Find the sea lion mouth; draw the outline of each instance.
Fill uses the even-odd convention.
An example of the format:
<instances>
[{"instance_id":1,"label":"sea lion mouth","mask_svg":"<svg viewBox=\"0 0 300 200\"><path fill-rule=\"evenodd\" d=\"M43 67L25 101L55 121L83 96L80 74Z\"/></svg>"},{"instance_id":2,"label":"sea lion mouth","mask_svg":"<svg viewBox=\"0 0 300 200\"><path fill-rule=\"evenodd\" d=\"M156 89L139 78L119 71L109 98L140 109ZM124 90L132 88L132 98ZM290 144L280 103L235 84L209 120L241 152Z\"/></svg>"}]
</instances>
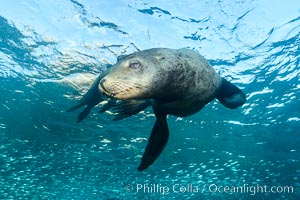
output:
<instances>
[{"instance_id":1,"label":"sea lion mouth","mask_svg":"<svg viewBox=\"0 0 300 200\"><path fill-rule=\"evenodd\" d=\"M102 88L102 92L106 95L111 98L115 98L113 97L117 94L115 93L113 93L107 90L104 85L105 79L101 81L100 80L99 86L100 84L100 91Z\"/></svg>"},{"instance_id":2,"label":"sea lion mouth","mask_svg":"<svg viewBox=\"0 0 300 200\"><path fill-rule=\"evenodd\" d=\"M120 79L112 81L111 79L104 79L99 82L99 83L98 87L99 91L105 95L106 95L111 98L122 100L134 99L139 98L145 98L147 87L143 86L142 84L129 81L120 80Z\"/></svg>"},{"instance_id":3,"label":"sea lion mouth","mask_svg":"<svg viewBox=\"0 0 300 200\"><path fill-rule=\"evenodd\" d=\"M98 84L98 88L99 92L117 100L126 100L147 98L151 98L153 93L153 85L152 81L155 74L155 69L151 70L147 70L146 65L144 66L141 58L137 57L138 58L132 57L126 57L126 59L120 61L109 69L101 78Z\"/></svg>"}]
</instances>

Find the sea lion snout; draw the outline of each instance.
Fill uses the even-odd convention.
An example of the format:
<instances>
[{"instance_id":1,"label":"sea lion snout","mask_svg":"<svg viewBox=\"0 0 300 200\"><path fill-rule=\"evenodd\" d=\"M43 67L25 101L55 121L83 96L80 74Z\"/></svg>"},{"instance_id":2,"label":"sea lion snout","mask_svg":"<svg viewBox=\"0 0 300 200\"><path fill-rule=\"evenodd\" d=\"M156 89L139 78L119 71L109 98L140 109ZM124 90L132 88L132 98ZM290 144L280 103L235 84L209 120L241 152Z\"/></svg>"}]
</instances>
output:
<instances>
[{"instance_id":1,"label":"sea lion snout","mask_svg":"<svg viewBox=\"0 0 300 200\"><path fill-rule=\"evenodd\" d=\"M109 96L110 96L109 93L110 93L106 88L104 84L106 81L106 79L104 78L100 80L99 83L98 87L101 93L103 93Z\"/></svg>"},{"instance_id":2,"label":"sea lion snout","mask_svg":"<svg viewBox=\"0 0 300 200\"><path fill-rule=\"evenodd\" d=\"M98 88L101 93L113 98L121 100L133 99L136 98L141 98L144 93L145 93L143 86L139 83L133 80L128 80L123 77L110 76L106 77L105 77L99 81Z\"/></svg>"}]
</instances>

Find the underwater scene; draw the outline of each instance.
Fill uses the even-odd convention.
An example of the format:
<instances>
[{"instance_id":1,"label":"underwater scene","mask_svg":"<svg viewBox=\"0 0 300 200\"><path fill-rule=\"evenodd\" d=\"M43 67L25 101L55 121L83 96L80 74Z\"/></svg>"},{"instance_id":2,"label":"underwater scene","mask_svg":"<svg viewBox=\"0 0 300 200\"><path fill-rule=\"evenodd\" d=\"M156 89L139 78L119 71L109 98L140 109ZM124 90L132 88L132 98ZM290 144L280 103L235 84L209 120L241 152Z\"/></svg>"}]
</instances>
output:
<instances>
[{"instance_id":1,"label":"underwater scene","mask_svg":"<svg viewBox=\"0 0 300 200\"><path fill-rule=\"evenodd\" d=\"M54 0L48 1L28 0L12 1L0 0L0 184L0 199L164 199L189 199L193 200L242 199L300 199L300 9L300 2L296 0L279 1L255 0L215 0L209 1L185 0L181 1L133 0L106 1L102 0ZM84 120L78 122L77 117L83 109L67 112L71 107L76 105L93 84L97 77L127 55L153 48L190 49L205 57L219 76L231 82L243 91L247 99L243 105L235 109L226 108L215 98L199 111L186 117L168 115L166 119L170 134L166 146L155 162L146 169L138 169L157 117L150 106L137 114L116 121L116 109L108 109L100 114L109 99L106 95L102 102L93 107ZM140 83L149 79L132 77L128 82L134 80ZM150 81L142 90L155 83ZM133 68L138 68L139 64L133 63ZM171 92L164 89L161 94Z\"/></svg>"}]
</instances>

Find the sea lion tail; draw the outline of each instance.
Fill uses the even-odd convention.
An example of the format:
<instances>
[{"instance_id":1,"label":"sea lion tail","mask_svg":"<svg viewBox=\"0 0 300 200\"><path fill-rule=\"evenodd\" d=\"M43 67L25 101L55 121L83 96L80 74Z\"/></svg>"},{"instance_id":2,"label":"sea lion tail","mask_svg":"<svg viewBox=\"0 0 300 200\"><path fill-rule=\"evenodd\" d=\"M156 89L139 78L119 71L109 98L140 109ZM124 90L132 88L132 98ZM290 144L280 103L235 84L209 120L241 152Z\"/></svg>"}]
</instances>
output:
<instances>
[{"instance_id":1,"label":"sea lion tail","mask_svg":"<svg viewBox=\"0 0 300 200\"><path fill-rule=\"evenodd\" d=\"M216 97L222 104L223 105L228 108L233 109L237 108L243 105L246 101L246 95L236 86L223 78L222 77L222 82L220 88Z\"/></svg>"}]
</instances>

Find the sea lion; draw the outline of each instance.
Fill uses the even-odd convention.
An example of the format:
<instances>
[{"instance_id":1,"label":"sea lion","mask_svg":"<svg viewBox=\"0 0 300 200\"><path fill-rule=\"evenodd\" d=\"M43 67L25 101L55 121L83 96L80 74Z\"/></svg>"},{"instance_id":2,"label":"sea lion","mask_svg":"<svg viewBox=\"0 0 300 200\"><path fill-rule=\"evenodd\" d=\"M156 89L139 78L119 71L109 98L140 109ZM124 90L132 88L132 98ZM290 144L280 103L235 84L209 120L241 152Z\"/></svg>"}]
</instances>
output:
<instances>
[{"instance_id":1,"label":"sea lion","mask_svg":"<svg viewBox=\"0 0 300 200\"><path fill-rule=\"evenodd\" d=\"M67 111L72 111L84 105L87 107L78 115L78 121L83 120L94 106L106 99L106 96L110 97L108 103L102 108L100 112L111 109L117 113L115 120L120 120L138 113L149 106L152 106L156 119L152 132L139 166L137 170L141 171L147 169L158 157L161 153L166 145L169 137L169 131L166 117L169 115L184 117L191 115L199 111L216 97L225 107L233 109L237 108L245 103L246 99L246 95L237 87L223 78L220 77L206 59L194 51L189 49L181 49L155 48L134 53L118 59L118 62L98 77L90 88L77 105Z\"/></svg>"}]
</instances>

